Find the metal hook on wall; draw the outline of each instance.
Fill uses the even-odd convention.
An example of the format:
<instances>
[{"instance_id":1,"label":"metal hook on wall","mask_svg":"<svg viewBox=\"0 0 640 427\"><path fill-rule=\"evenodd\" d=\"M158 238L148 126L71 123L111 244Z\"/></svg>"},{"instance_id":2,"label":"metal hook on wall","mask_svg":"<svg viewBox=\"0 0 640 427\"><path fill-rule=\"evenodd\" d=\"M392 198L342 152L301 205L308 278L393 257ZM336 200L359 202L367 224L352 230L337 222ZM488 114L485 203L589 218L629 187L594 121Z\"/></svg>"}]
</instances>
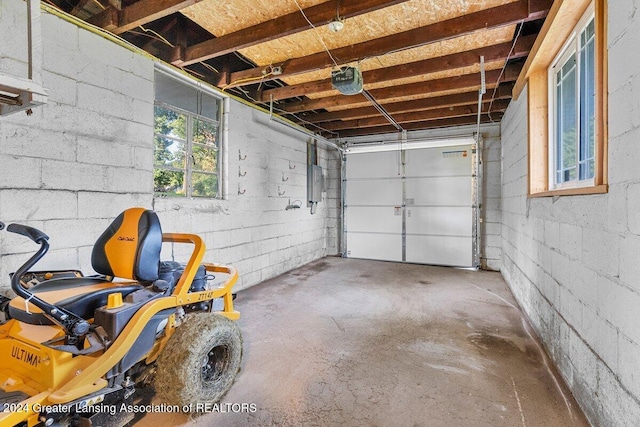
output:
<instances>
[{"instance_id":1,"label":"metal hook on wall","mask_svg":"<svg viewBox=\"0 0 640 427\"><path fill-rule=\"evenodd\" d=\"M245 170L244 174L241 170L241 168L239 165L238 171L239 177L243 177L246 176L247 172Z\"/></svg>"},{"instance_id":2,"label":"metal hook on wall","mask_svg":"<svg viewBox=\"0 0 640 427\"><path fill-rule=\"evenodd\" d=\"M243 157L241 153L241 150L238 150L239 154L239 160L241 161L246 159L247 157L246 153L244 157Z\"/></svg>"},{"instance_id":3,"label":"metal hook on wall","mask_svg":"<svg viewBox=\"0 0 640 427\"><path fill-rule=\"evenodd\" d=\"M242 189L241 191L241 187L239 183L238 188L238 195L242 195L246 193L246 189Z\"/></svg>"},{"instance_id":4,"label":"metal hook on wall","mask_svg":"<svg viewBox=\"0 0 640 427\"><path fill-rule=\"evenodd\" d=\"M282 182L285 182L289 180L289 178L287 177L285 177L284 171L282 174Z\"/></svg>"},{"instance_id":5,"label":"metal hook on wall","mask_svg":"<svg viewBox=\"0 0 640 427\"><path fill-rule=\"evenodd\" d=\"M289 169L292 170L296 168L296 166L297 165L293 164L293 167L291 161L289 161Z\"/></svg>"},{"instance_id":6,"label":"metal hook on wall","mask_svg":"<svg viewBox=\"0 0 640 427\"><path fill-rule=\"evenodd\" d=\"M283 196L286 192L286 190L281 192L280 191L280 186L278 186L278 194L279 196Z\"/></svg>"}]
</instances>

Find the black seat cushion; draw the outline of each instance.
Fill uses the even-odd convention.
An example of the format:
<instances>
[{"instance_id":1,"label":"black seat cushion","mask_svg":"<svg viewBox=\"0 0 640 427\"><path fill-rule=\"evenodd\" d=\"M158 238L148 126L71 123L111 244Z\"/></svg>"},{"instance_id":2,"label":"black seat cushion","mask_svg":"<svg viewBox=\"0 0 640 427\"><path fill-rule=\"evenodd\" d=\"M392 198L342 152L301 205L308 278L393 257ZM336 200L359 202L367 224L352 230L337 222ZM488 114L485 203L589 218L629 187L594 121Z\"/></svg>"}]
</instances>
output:
<instances>
[{"instance_id":1,"label":"black seat cushion","mask_svg":"<svg viewBox=\"0 0 640 427\"><path fill-rule=\"evenodd\" d=\"M90 292L77 295L55 302L56 306L63 308L81 317L86 320L93 318L95 309L107 305L108 295L115 293L121 293L123 297L137 290L143 289L143 286L138 284L126 284L121 286L116 286L105 288ZM54 323L43 313L27 313L25 310L9 305L9 315L13 318L22 322L35 325L53 325ZM60 279L56 285L60 285L62 287L52 287L46 291L56 290L74 287L72 283L61 283L66 281L73 282L77 282L75 286L82 286L82 281L89 278L74 278L70 279ZM37 285L30 290L34 293L43 292L43 289L33 291L41 285Z\"/></svg>"},{"instance_id":2,"label":"black seat cushion","mask_svg":"<svg viewBox=\"0 0 640 427\"><path fill-rule=\"evenodd\" d=\"M34 293L58 290L67 289L89 285L103 283L108 280L104 277L83 277L77 278L60 278L47 280L39 283L29 288L29 292Z\"/></svg>"}]
</instances>

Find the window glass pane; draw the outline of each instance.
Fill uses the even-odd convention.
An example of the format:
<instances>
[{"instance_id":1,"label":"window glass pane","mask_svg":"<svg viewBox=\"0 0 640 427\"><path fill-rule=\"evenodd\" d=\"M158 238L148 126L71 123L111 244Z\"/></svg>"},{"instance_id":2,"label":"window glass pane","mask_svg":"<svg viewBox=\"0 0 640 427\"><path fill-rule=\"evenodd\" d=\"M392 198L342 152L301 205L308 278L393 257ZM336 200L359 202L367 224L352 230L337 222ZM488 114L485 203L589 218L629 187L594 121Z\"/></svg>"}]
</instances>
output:
<instances>
[{"instance_id":1,"label":"window glass pane","mask_svg":"<svg viewBox=\"0 0 640 427\"><path fill-rule=\"evenodd\" d=\"M154 188L157 193L171 196L176 195L210 197L216 197L218 192L219 130L220 99L201 92L180 81L166 76L161 73L156 73L156 96L154 134Z\"/></svg>"},{"instance_id":2,"label":"window glass pane","mask_svg":"<svg viewBox=\"0 0 640 427\"><path fill-rule=\"evenodd\" d=\"M161 73L155 73L155 95L156 101L168 104L193 113L198 113L197 90L182 83L175 79L168 77Z\"/></svg>"},{"instance_id":3,"label":"window glass pane","mask_svg":"<svg viewBox=\"0 0 640 427\"><path fill-rule=\"evenodd\" d=\"M577 113L576 108L576 65L575 56L571 56L563 66L557 76L558 80L557 130L558 152L558 157L557 161L558 169L558 182L560 183L577 179L576 150Z\"/></svg>"},{"instance_id":4,"label":"window glass pane","mask_svg":"<svg viewBox=\"0 0 640 427\"><path fill-rule=\"evenodd\" d=\"M580 58L580 128L580 173L579 180L592 179L594 175L595 111L595 40L593 36L593 19L581 35L581 40L586 41L586 45L581 45Z\"/></svg>"},{"instance_id":5,"label":"window glass pane","mask_svg":"<svg viewBox=\"0 0 640 427\"><path fill-rule=\"evenodd\" d=\"M186 116L169 109L157 106L155 108L155 139L154 164L157 166L184 169L184 162L186 146L185 136L186 138Z\"/></svg>"},{"instance_id":6,"label":"window glass pane","mask_svg":"<svg viewBox=\"0 0 640 427\"><path fill-rule=\"evenodd\" d=\"M178 171L159 169L154 169L154 192L170 196L182 196L186 195L184 179L184 171Z\"/></svg>"},{"instance_id":7,"label":"window glass pane","mask_svg":"<svg viewBox=\"0 0 640 427\"><path fill-rule=\"evenodd\" d=\"M202 95L200 108L199 115L219 121L219 106L220 100L214 97L207 95L203 93Z\"/></svg>"},{"instance_id":8,"label":"window glass pane","mask_svg":"<svg viewBox=\"0 0 640 427\"><path fill-rule=\"evenodd\" d=\"M561 71L555 76L558 80L556 87L556 106L555 110L556 114L555 141L555 156L556 182L559 183L563 182L562 167L562 143L561 145L562 137L562 120L563 116L562 105L562 90Z\"/></svg>"},{"instance_id":9,"label":"window glass pane","mask_svg":"<svg viewBox=\"0 0 640 427\"><path fill-rule=\"evenodd\" d=\"M206 145L213 146L217 146L218 136L218 125L214 123L209 122L197 119L194 119L193 141L196 143Z\"/></svg>"},{"instance_id":10,"label":"window glass pane","mask_svg":"<svg viewBox=\"0 0 640 427\"><path fill-rule=\"evenodd\" d=\"M591 20L585 28L585 29L582 34L581 39L581 45L584 45L595 37L595 21L596 20L592 19Z\"/></svg>"},{"instance_id":11,"label":"window glass pane","mask_svg":"<svg viewBox=\"0 0 640 427\"><path fill-rule=\"evenodd\" d=\"M199 172L192 172L192 196L197 197L216 197L217 193L217 183L218 178L216 174L210 174Z\"/></svg>"},{"instance_id":12,"label":"window glass pane","mask_svg":"<svg viewBox=\"0 0 640 427\"><path fill-rule=\"evenodd\" d=\"M155 140L154 161L155 167L172 168L184 170L185 164L184 166L185 153L185 143L180 141L173 140L156 135Z\"/></svg>"},{"instance_id":13,"label":"window glass pane","mask_svg":"<svg viewBox=\"0 0 640 427\"><path fill-rule=\"evenodd\" d=\"M217 168L217 151L209 147L200 145L194 144L192 150L193 170L205 171L210 172L215 172Z\"/></svg>"},{"instance_id":14,"label":"window glass pane","mask_svg":"<svg viewBox=\"0 0 640 427\"><path fill-rule=\"evenodd\" d=\"M186 138L186 116L167 108L156 105L154 115L155 125L154 130L155 134L165 135L173 138L185 140Z\"/></svg>"}]
</instances>

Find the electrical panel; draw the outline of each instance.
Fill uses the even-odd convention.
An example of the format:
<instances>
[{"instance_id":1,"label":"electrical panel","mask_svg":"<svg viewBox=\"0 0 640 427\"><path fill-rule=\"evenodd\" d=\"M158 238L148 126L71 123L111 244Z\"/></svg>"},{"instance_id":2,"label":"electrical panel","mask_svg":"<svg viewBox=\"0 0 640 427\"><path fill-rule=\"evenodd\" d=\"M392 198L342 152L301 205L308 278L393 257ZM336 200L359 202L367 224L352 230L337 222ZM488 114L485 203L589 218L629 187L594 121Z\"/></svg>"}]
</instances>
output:
<instances>
[{"instance_id":1,"label":"electrical panel","mask_svg":"<svg viewBox=\"0 0 640 427\"><path fill-rule=\"evenodd\" d=\"M307 201L310 203L317 203L321 201L323 188L323 171L321 166L315 165L308 165L307 186Z\"/></svg>"}]
</instances>

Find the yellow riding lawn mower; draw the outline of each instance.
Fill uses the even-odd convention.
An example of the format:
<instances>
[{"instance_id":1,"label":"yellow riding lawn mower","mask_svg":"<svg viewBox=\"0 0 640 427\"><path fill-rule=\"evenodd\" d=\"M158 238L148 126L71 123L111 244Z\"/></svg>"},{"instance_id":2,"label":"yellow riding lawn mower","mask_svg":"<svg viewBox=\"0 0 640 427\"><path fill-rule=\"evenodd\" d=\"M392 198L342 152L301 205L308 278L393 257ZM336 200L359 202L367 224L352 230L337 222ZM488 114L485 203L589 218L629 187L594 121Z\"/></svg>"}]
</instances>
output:
<instances>
[{"instance_id":1,"label":"yellow riding lawn mower","mask_svg":"<svg viewBox=\"0 0 640 427\"><path fill-rule=\"evenodd\" d=\"M200 412L219 401L231 386L239 369L242 355L242 337L236 322L240 314L234 310L232 288L239 276L233 267L202 263L206 247L198 235L162 232L156 212L140 208L131 208L119 215L98 239L92 251L91 263L98 275L85 277L78 271L29 271L49 250L48 236L35 228L11 223L6 231L23 235L41 246L11 277L11 287L17 296L12 299L0 296L0 426L124 426L142 411ZM163 242L194 245L187 264L160 260ZM141 389L152 385L163 404L140 407L136 403Z\"/></svg>"}]
</instances>

